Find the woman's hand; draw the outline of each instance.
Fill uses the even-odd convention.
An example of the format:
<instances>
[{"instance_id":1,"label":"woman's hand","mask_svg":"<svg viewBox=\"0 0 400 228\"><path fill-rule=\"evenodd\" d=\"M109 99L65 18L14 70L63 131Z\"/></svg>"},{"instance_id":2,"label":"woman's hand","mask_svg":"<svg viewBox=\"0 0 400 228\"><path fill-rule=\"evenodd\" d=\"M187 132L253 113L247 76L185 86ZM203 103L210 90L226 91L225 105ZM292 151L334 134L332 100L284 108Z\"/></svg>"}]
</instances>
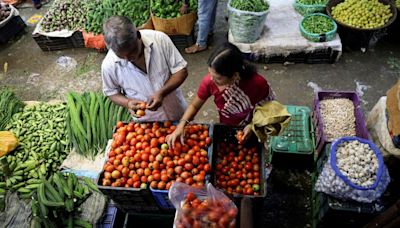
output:
<instances>
[{"instance_id":1,"label":"woman's hand","mask_svg":"<svg viewBox=\"0 0 400 228\"><path fill-rule=\"evenodd\" d=\"M252 131L250 123L249 125L245 125L247 126L243 129L243 140L245 143L248 139L249 138L250 138L253 132Z\"/></svg>"},{"instance_id":2,"label":"woman's hand","mask_svg":"<svg viewBox=\"0 0 400 228\"><path fill-rule=\"evenodd\" d=\"M174 148L175 146L175 142L179 139L182 145L184 144L184 127L182 127L178 126L173 133L170 134L166 136L166 141L168 145L170 148Z\"/></svg>"}]
</instances>

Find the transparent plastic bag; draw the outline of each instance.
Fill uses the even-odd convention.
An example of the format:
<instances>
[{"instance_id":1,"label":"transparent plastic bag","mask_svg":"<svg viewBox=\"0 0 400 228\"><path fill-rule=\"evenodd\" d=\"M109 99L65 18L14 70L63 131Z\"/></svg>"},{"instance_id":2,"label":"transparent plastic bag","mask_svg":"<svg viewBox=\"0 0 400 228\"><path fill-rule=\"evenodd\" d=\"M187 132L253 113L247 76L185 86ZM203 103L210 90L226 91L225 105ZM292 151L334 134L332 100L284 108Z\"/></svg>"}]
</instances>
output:
<instances>
[{"instance_id":1,"label":"transparent plastic bag","mask_svg":"<svg viewBox=\"0 0 400 228\"><path fill-rule=\"evenodd\" d=\"M238 210L235 204L222 192L214 188L210 183L205 186L207 187L200 188L192 187L186 184L178 182L174 182L169 191L169 198L176 209L174 224L174 228L208 227L236 227L236 218Z\"/></svg>"},{"instance_id":2,"label":"transparent plastic bag","mask_svg":"<svg viewBox=\"0 0 400 228\"><path fill-rule=\"evenodd\" d=\"M269 10L262 12L252 12L239 10L231 7L231 0L229 0L228 5L229 18L228 22L229 24L229 28L235 41L241 43L253 43L259 38L264 27L265 20Z\"/></svg>"},{"instance_id":3,"label":"transparent plastic bag","mask_svg":"<svg viewBox=\"0 0 400 228\"><path fill-rule=\"evenodd\" d=\"M367 140L356 137L343 137L333 142L328 160L319 176L314 189L319 192L323 192L334 197L345 200L349 199L365 203L370 203L381 197L381 196L385 191L390 181L390 177L387 168L384 163L383 158L378 149L374 144ZM349 179L345 174L341 172L337 165L336 154L337 148L341 143L353 140L357 140L365 144L368 144L375 154L378 161L378 167L375 182L369 186L364 187L356 184L349 180Z\"/></svg>"}]
</instances>

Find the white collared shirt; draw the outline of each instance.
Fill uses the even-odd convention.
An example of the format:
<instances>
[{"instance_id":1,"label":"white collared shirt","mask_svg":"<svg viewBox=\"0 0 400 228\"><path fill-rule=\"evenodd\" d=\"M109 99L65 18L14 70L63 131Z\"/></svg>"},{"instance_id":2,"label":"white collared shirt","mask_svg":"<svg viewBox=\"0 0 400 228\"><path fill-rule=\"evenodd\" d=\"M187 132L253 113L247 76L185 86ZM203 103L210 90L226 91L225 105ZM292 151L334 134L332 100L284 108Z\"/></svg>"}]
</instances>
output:
<instances>
[{"instance_id":1,"label":"white collared shirt","mask_svg":"<svg viewBox=\"0 0 400 228\"><path fill-rule=\"evenodd\" d=\"M161 88L162 88L171 75L181 70L187 66L187 62L183 58L170 39L167 35L161 32L150 30L140 30L141 36L144 46L144 52L147 74L127 60L120 58L110 49L102 63L103 93L108 96L123 92L126 97L146 102L150 102L150 97L156 93ZM146 110L146 115L139 120L143 121L152 121L177 120L181 118L186 108L186 102L180 89L178 88L165 97L162 104L157 111L152 111Z\"/></svg>"}]
</instances>

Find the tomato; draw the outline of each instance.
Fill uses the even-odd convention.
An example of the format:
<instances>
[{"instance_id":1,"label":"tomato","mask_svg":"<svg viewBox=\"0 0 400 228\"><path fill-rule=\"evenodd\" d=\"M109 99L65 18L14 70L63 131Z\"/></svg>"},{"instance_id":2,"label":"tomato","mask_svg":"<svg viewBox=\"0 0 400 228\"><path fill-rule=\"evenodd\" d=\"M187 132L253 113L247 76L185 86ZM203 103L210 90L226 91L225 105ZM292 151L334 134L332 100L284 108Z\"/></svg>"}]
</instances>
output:
<instances>
[{"instance_id":1,"label":"tomato","mask_svg":"<svg viewBox=\"0 0 400 228\"><path fill-rule=\"evenodd\" d=\"M150 183L150 187L154 189L156 189L158 184L158 182L157 181L153 181Z\"/></svg>"},{"instance_id":2,"label":"tomato","mask_svg":"<svg viewBox=\"0 0 400 228\"><path fill-rule=\"evenodd\" d=\"M111 179L112 177L111 172L106 171L105 173L104 171L104 179Z\"/></svg>"},{"instance_id":3,"label":"tomato","mask_svg":"<svg viewBox=\"0 0 400 228\"><path fill-rule=\"evenodd\" d=\"M141 182L143 183L147 183L147 176L142 176L140 179Z\"/></svg>"},{"instance_id":4,"label":"tomato","mask_svg":"<svg viewBox=\"0 0 400 228\"><path fill-rule=\"evenodd\" d=\"M192 156L188 154L187 153L184 157L184 161L187 162L187 163L192 161Z\"/></svg>"},{"instance_id":5,"label":"tomato","mask_svg":"<svg viewBox=\"0 0 400 228\"><path fill-rule=\"evenodd\" d=\"M139 188L141 184L141 182L140 181L136 181L135 183L134 181L133 187L135 188Z\"/></svg>"},{"instance_id":6,"label":"tomato","mask_svg":"<svg viewBox=\"0 0 400 228\"><path fill-rule=\"evenodd\" d=\"M179 175L183 172L183 167L181 166L176 166L174 169L175 173Z\"/></svg>"},{"instance_id":7,"label":"tomato","mask_svg":"<svg viewBox=\"0 0 400 228\"><path fill-rule=\"evenodd\" d=\"M111 174L111 175L113 179L117 179L121 177L121 172L117 170L114 170Z\"/></svg>"},{"instance_id":8,"label":"tomato","mask_svg":"<svg viewBox=\"0 0 400 228\"><path fill-rule=\"evenodd\" d=\"M143 161L147 161L145 162L149 161L149 154L145 153L142 153L141 156L141 160Z\"/></svg>"},{"instance_id":9,"label":"tomato","mask_svg":"<svg viewBox=\"0 0 400 228\"><path fill-rule=\"evenodd\" d=\"M211 138L210 137L206 137L205 142L208 146L209 145L211 144Z\"/></svg>"},{"instance_id":10,"label":"tomato","mask_svg":"<svg viewBox=\"0 0 400 228\"><path fill-rule=\"evenodd\" d=\"M207 174L208 173L211 171L211 167L210 164L205 164L204 166L204 170Z\"/></svg>"},{"instance_id":11,"label":"tomato","mask_svg":"<svg viewBox=\"0 0 400 228\"><path fill-rule=\"evenodd\" d=\"M158 139L159 144L164 144L165 142L165 136L160 136Z\"/></svg>"},{"instance_id":12,"label":"tomato","mask_svg":"<svg viewBox=\"0 0 400 228\"><path fill-rule=\"evenodd\" d=\"M186 179L190 177L190 173L186 171L182 172L180 176L184 179Z\"/></svg>"},{"instance_id":13,"label":"tomato","mask_svg":"<svg viewBox=\"0 0 400 228\"><path fill-rule=\"evenodd\" d=\"M133 174L131 178L134 182L135 182L140 180L140 176L137 174Z\"/></svg>"},{"instance_id":14,"label":"tomato","mask_svg":"<svg viewBox=\"0 0 400 228\"><path fill-rule=\"evenodd\" d=\"M157 188L160 190L164 190L166 186L165 182L161 181L159 183L158 181Z\"/></svg>"},{"instance_id":15,"label":"tomato","mask_svg":"<svg viewBox=\"0 0 400 228\"><path fill-rule=\"evenodd\" d=\"M164 127L167 128L171 127L172 126L172 122L170 121L165 121L163 124Z\"/></svg>"},{"instance_id":16,"label":"tomato","mask_svg":"<svg viewBox=\"0 0 400 228\"><path fill-rule=\"evenodd\" d=\"M170 160L171 161L168 161L166 165L168 168L172 168L175 167L175 163L174 162Z\"/></svg>"},{"instance_id":17,"label":"tomato","mask_svg":"<svg viewBox=\"0 0 400 228\"><path fill-rule=\"evenodd\" d=\"M116 125L118 129L119 128L120 128L124 126L124 123L122 121L118 121Z\"/></svg>"},{"instance_id":18,"label":"tomato","mask_svg":"<svg viewBox=\"0 0 400 228\"><path fill-rule=\"evenodd\" d=\"M136 171L136 172L139 176L143 176L144 174L144 169L142 168L138 168Z\"/></svg>"},{"instance_id":19,"label":"tomato","mask_svg":"<svg viewBox=\"0 0 400 228\"><path fill-rule=\"evenodd\" d=\"M105 186L110 186L111 184L111 180L107 179L103 179L102 181L102 185Z\"/></svg>"},{"instance_id":20,"label":"tomato","mask_svg":"<svg viewBox=\"0 0 400 228\"><path fill-rule=\"evenodd\" d=\"M152 138L150 141L150 146L153 148L157 147L159 143L157 138Z\"/></svg>"},{"instance_id":21,"label":"tomato","mask_svg":"<svg viewBox=\"0 0 400 228\"><path fill-rule=\"evenodd\" d=\"M113 165L107 165L107 168L106 166L105 171L110 172L110 173L115 169Z\"/></svg>"},{"instance_id":22,"label":"tomato","mask_svg":"<svg viewBox=\"0 0 400 228\"><path fill-rule=\"evenodd\" d=\"M167 174L162 174L161 177L161 181L168 182L169 178Z\"/></svg>"},{"instance_id":23,"label":"tomato","mask_svg":"<svg viewBox=\"0 0 400 228\"><path fill-rule=\"evenodd\" d=\"M153 174L153 176L155 181L160 181L161 179L161 175L162 174L157 173Z\"/></svg>"},{"instance_id":24,"label":"tomato","mask_svg":"<svg viewBox=\"0 0 400 228\"><path fill-rule=\"evenodd\" d=\"M212 210L214 211L210 211L207 216L208 220L213 221L211 222L216 222L220 219L221 215L221 214L216 211Z\"/></svg>"},{"instance_id":25,"label":"tomato","mask_svg":"<svg viewBox=\"0 0 400 228\"><path fill-rule=\"evenodd\" d=\"M185 180L185 182L186 184L191 185L195 182L194 181L193 178L189 177Z\"/></svg>"},{"instance_id":26,"label":"tomato","mask_svg":"<svg viewBox=\"0 0 400 228\"><path fill-rule=\"evenodd\" d=\"M188 171L191 171L193 168L193 164L189 163L187 163L184 165L184 169Z\"/></svg>"}]
</instances>

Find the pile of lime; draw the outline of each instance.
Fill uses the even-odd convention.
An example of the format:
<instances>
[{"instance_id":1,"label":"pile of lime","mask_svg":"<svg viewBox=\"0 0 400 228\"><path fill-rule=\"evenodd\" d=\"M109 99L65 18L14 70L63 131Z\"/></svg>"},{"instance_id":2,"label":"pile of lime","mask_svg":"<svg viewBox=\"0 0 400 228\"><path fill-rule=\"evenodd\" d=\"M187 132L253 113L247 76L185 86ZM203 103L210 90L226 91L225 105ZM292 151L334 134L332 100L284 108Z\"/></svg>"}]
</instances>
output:
<instances>
[{"instance_id":1,"label":"pile of lime","mask_svg":"<svg viewBox=\"0 0 400 228\"><path fill-rule=\"evenodd\" d=\"M345 24L358 28L363 29L371 29L379 27L385 25L390 19L393 16L391 12L390 5L386 5L382 3L377 0L345 0L344 2L340 3L332 8L332 17L338 21Z\"/></svg>"},{"instance_id":2,"label":"pile of lime","mask_svg":"<svg viewBox=\"0 0 400 228\"><path fill-rule=\"evenodd\" d=\"M396 0L396 6L399 10L400 8L400 0Z\"/></svg>"}]
</instances>

